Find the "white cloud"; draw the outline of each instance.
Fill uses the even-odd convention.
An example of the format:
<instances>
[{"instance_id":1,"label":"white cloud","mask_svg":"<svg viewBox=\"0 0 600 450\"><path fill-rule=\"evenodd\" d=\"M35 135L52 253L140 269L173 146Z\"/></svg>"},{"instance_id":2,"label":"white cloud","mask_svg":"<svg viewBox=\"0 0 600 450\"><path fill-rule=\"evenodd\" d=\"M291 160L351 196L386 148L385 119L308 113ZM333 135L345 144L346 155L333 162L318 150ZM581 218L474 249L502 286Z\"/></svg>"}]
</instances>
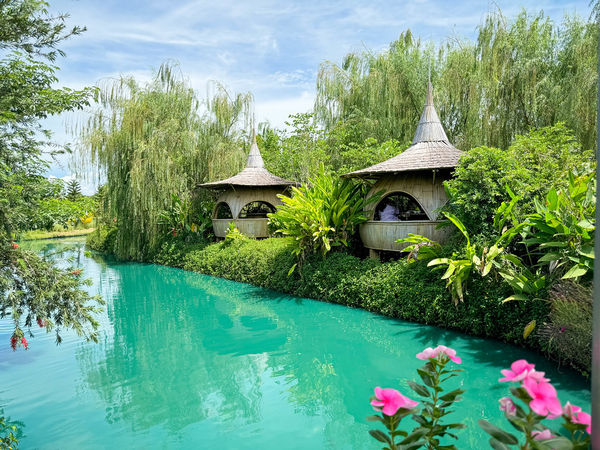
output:
<instances>
[{"instance_id":1,"label":"white cloud","mask_svg":"<svg viewBox=\"0 0 600 450\"><path fill-rule=\"evenodd\" d=\"M589 10L588 0L503 0L490 1L472 0L453 1L437 0L404 1L388 0L338 0L326 1L308 0L283 2L272 0L235 1L181 0L172 3L159 0L115 0L91 1L53 0L51 6L56 11L71 13L69 24L87 25L87 32L66 42L64 46L68 56L58 63L64 68L60 73L61 83L78 88L124 74L131 74L141 81L149 81L153 70L166 60L178 60L181 64L181 70L200 94L206 92L209 80L218 80L235 92L253 92L255 99L255 113L258 121L268 120L273 126L281 127L290 114L310 110L314 102L316 78L320 63L325 60L338 61L349 52L385 48L408 27L419 37L440 41L451 35L474 38L477 26L489 10L498 6L509 16L518 13L522 6L534 12L542 8L555 20L560 20L565 9L571 12L576 8L580 14L587 15ZM62 118L49 120L59 143L73 140L65 132ZM56 165L57 175L64 176L66 169Z\"/></svg>"}]
</instances>

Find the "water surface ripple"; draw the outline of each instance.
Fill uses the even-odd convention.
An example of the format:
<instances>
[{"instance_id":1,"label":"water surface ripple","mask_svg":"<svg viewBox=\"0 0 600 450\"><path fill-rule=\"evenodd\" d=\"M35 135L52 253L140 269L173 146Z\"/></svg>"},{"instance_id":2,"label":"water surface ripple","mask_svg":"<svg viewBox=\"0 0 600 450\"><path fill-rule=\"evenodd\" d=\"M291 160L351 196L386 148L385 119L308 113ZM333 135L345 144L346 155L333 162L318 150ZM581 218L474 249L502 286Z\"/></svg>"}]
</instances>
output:
<instances>
[{"instance_id":1,"label":"water surface ripple","mask_svg":"<svg viewBox=\"0 0 600 450\"><path fill-rule=\"evenodd\" d=\"M66 332L63 344L56 347L53 336L36 330L28 351L11 351L9 344L11 324L7 319L0 321L0 407L6 416L23 424L22 448L74 449L119 448L329 449L380 448L366 432L373 426L364 419L372 413L368 402L375 386L398 388L415 399L402 379L414 379L421 362L414 355L425 347L443 343L456 349L466 370L461 379L467 393L453 419L464 422L469 427L460 433L459 448L487 448L487 439L475 423L481 417L500 425L504 423L496 400L507 393L507 385L496 383L501 369L520 357L536 363L554 382L563 401L569 400L589 410L590 395L586 381L569 370L558 370L538 355L507 345L426 326L388 319L357 309L287 296L248 285L154 265L109 261L95 255L86 258L81 240L34 243L35 251L69 250L59 258L71 257L93 281L91 291L100 293L107 301L106 311L101 315L102 331L100 344L86 343Z\"/></svg>"}]
</instances>

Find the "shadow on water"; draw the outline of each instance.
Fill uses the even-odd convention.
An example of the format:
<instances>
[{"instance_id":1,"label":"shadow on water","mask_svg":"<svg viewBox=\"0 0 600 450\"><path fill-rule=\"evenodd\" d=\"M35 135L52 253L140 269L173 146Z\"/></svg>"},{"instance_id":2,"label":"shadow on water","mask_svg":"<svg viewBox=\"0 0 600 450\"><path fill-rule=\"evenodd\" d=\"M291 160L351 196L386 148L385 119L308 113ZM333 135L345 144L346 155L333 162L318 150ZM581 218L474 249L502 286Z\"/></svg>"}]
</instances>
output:
<instances>
[{"instance_id":1,"label":"shadow on water","mask_svg":"<svg viewBox=\"0 0 600 450\"><path fill-rule=\"evenodd\" d=\"M572 391L590 388L589 380L570 368L566 367L558 367L556 363L547 359L542 355L532 350L515 346L493 339L470 336L457 331L402 321L396 319L380 316L381 320L403 329L395 334L419 341L424 348L441 344L451 347L460 346L461 352L468 355L470 361L476 361L478 366L483 365L497 370L498 378L502 377L501 370L510 368L512 362L519 359L524 359L536 364L537 370L544 371L558 389ZM490 387L495 390L506 390L506 385L499 382Z\"/></svg>"}]
</instances>

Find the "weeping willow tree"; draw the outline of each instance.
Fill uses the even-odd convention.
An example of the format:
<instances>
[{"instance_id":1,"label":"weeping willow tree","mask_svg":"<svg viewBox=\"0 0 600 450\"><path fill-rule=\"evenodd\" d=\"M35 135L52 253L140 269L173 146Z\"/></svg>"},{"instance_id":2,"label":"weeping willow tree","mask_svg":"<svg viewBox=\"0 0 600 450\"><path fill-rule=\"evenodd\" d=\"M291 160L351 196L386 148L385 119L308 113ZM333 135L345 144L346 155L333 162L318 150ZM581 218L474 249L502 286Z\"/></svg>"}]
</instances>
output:
<instances>
[{"instance_id":1,"label":"weeping willow tree","mask_svg":"<svg viewBox=\"0 0 600 450\"><path fill-rule=\"evenodd\" d=\"M348 54L340 65L330 62L322 64L318 75L315 111L320 122L327 130L341 125L357 128L361 140L372 137L382 141L393 138L405 141L411 138L422 108L429 68L435 88L436 105L446 128L456 145L466 150L479 144L506 148L517 134L524 134L532 127L543 127L562 121L575 131L576 137L587 148L593 148L595 143L598 26L594 21L585 22L577 17L567 17L558 26L542 13L532 16L523 11L511 22L498 11L488 15L479 29L476 41L450 39L439 45L423 42L407 30L381 54L366 52Z\"/></svg>"},{"instance_id":2,"label":"weeping willow tree","mask_svg":"<svg viewBox=\"0 0 600 450\"><path fill-rule=\"evenodd\" d=\"M200 99L176 67L166 64L161 67L149 83L141 84L131 77L123 77L108 82L100 87L97 100L98 106L92 113L90 119L79 130L81 138L76 166L82 173L96 173L99 179L106 183L105 215L117 224L115 251L119 258L138 260L145 258L154 251L161 238L160 213L170 207L173 193L184 200L189 199L194 188L198 183L232 175L242 167L245 156L252 98L250 94L230 95L221 85L215 84L205 100Z\"/></svg>"}]
</instances>

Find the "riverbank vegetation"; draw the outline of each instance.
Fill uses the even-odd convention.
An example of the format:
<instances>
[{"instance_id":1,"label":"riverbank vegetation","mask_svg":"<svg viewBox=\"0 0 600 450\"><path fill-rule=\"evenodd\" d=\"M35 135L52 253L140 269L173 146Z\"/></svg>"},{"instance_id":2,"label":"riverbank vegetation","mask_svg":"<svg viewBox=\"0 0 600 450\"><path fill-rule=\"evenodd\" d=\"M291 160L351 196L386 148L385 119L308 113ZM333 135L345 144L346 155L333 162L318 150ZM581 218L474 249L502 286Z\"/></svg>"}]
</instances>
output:
<instances>
[{"instance_id":1,"label":"riverbank vegetation","mask_svg":"<svg viewBox=\"0 0 600 450\"><path fill-rule=\"evenodd\" d=\"M595 183L590 175L594 169L598 30L593 22L570 16L557 25L543 15L523 12L511 21L498 11L485 18L475 41L422 42L408 30L383 53L348 54L341 63L323 63L317 79L317 99L313 112L291 115L286 131L259 124L258 144L269 172L304 184L283 198L284 206L269 218L274 238L256 242L241 235L233 225L225 242L213 243L209 224L215 197L196 185L232 176L240 170L250 142L252 97L249 93L233 94L218 85L205 100L197 96L174 65L164 65L146 85L125 77L99 90L100 107L81 130L80 165L108 175L101 228L88 237L88 247L127 259L155 262L249 283L292 294L362 308L393 317L449 328L533 347L586 373L590 370L591 320L581 320L589 315L593 247ZM443 124L455 145L465 151L453 176L445 185L450 202L441 210L457 233L443 246L412 235L408 254L391 256L388 262L369 261L356 232L361 221L366 184L338 178L340 174L386 160L407 148L421 109L430 61L436 104Z\"/></svg>"}]
</instances>

